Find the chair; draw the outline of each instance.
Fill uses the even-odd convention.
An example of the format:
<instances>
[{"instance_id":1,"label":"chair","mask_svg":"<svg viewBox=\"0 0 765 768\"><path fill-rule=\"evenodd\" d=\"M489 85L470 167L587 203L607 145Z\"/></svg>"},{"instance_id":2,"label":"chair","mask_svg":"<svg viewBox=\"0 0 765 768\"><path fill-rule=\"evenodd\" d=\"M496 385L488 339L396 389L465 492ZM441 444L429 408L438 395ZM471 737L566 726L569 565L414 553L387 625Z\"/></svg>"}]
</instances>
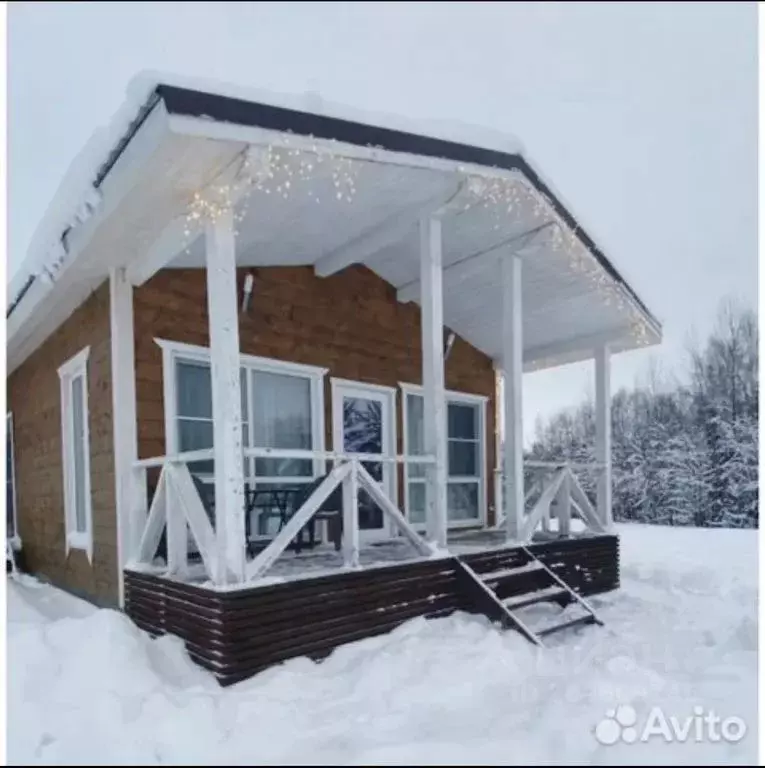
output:
<instances>
[{"instance_id":1,"label":"chair","mask_svg":"<svg viewBox=\"0 0 765 768\"><path fill-rule=\"evenodd\" d=\"M312 517L301 530L296 538L296 551L301 546L303 530L308 532L310 546L315 546L315 524L317 519L323 519L328 521L329 534L336 551L340 550L342 545L343 493L342 485L338 485ZM328 473L316 478L311 482L297 490L293 499L292 515L301 507L329 475Z\"/></svg>"}]
</instances>

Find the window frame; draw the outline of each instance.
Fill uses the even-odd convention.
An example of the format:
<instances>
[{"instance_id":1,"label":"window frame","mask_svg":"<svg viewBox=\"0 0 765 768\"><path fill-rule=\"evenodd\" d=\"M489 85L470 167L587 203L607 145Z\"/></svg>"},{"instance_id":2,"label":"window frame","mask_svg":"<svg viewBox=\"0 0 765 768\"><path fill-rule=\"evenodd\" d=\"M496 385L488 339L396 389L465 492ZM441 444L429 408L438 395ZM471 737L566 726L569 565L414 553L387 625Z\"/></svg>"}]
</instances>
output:
<instances>
[{"instance_id":1,"label":"window frame","mask_svg":"<svg viewBox=\"0 0 765 768\"><path fill-rule=\"evenodd\" d=\"M476 484L478 488L478 517L465 520L447 520L447 528L466 528L486 525L487 515L487 453L486 438L487 432L486 419L488 396L446 389L445 393L447 406L451 404L464 404L478 407L478 452L479 472L478 477L458 476L450 477L447 470L447 484ZM402 403L403 450L404 456L409 455L408 436L408 399L410 395L423 396L423 386L402 382L398 382L402 392L401 404ZM405 461L403 470L404 508L407 519L411 522L410 509L410 482L425 483L425 478L409 478L409 465ZM426 523L411 523L418 530L424 530ZM447 440L447 462L448 460L448 413L446 420ZM460 442L474 442L473 440L459 439Z\"/></svg>"},{"instance_id":2,"label":"window frame","mask_svg":"<svg viewBox=\"0 0 765 768\"><path fill-rule=\"evenodd\" d=\"M93 532L90 451L88 366L90 347L87 346L59 367L62 443L62 465L64 492L64 511L66 536L65 540L67 556L72 549L84 550L92 564L93 552ZM83 483L85 530L80 532L77 528L76 489L76 478L72 392L74 383L80 377L82 381L83 454Z\"/></svg>"},{"instance_id":3,"label":"window frame","mask_svg":"<svg viewBox=\"0 0 765 768\"><path fill-rule=\"evenodd\" d=\"M6 538L14 550L21 550L21 541L19 533L18 520L18 499L16 483L15 452L15 440L13 415L12 411L8 411L6 415L6 421L7 439L10 444L10 477L5 479L7 483L10 479L12 495L13 513L12 517L13 523L13 535L9 537L6 529Z\"/></svg>"},{"instance_id":4,"label":"window frame","mask_svg":"<svg viewBox=\"0 0 765 768\"><path fill-rule=\"evenodd\" d=\"M311 415L312 451L325 452L324 378L328 372L327 368L240 353L240 369L245 371L244 379L246 391L244 395L247 405L246 436L243 429L243 443L248 446L254 445L255 414L252 381L254 372L292 376L309 381ZM177 362L185 362L211 364L210 348L159 338L154 338L155 343L162 349L163 363L163 390L166 455L180 454L179 443L178 418L177 407ZM291 476L256 476L255 471L255 458L248 458L246 462L245 483L256 488L258 483L271 484L306 484L326 472L326 460L322 458L313 458L311 475ZM274 537L269 534L253 533L253 538L266 540ZM213 482L212 477L206 482Z\"/></svg>"}]
</instances>

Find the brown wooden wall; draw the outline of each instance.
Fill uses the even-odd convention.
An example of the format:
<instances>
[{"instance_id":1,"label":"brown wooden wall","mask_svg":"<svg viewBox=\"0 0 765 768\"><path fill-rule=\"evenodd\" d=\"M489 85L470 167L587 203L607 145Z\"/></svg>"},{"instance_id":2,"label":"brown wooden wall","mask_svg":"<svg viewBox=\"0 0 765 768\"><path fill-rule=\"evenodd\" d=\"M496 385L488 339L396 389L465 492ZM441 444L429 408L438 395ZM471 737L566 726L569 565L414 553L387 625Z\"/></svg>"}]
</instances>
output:
<instances>
[{"instance_id":1,"label":"brown wooden wall","mask_svg":"<svg viewBox=\"0 0 765 768\"><path fill-rule=\"evenodd\" d=\"M118 599L118 571L113 450L109 288L107 280L7 379L8 410L13 413L16 490L19 534L22 539L25 567L65 588L104 604L116 604ZM90 350L88 365L88 392L91 478L94 549L92 566L83 550L73 550L66 556L59 367L89 344Z\"/></svg>"},{"instance_id":2,"label":"brown wooden wall","mask_svg":"<svg viewBox=\"0 0 765 768\"><path fill-rule=\"evenodd\" d=\"M420 313L418 305L398 303L395 288L363 266L352 266L328 278L315 277L312 267L270 267L238 270L239 296L246 272L253 272L255 283L248 313L240 319L240 346L242 353L330 368L325 380L326 446L332 448L330 376L396 387L399 382L421 383ZM207 301L204 269L163 270L134 292L136 338L137 404L140 458L165 454L161 350L153 339L160 338L208 347ZM487 417L486 473L488 506L493 507L495 373L490 359L457 337L446 365L446 386L450 389L488 396ZM397 419L398 451L402 451L402 414L399 395ZM399 490L403 494L403 481L399 476Z\"/></svg>"},{"instance_id":3,"label":"brown wooden wall","mask_svg":"<svg viewBox=\"0 0 765 768\"><path fill-rule=\"evenodd\" d=\"M471 590L466 589L456 558L422 560L238 590L217 591L183 583L165 577L131 571L125 573L127 613L139 627L157 635L169 632L183 639L192 659L212 672L224 686L242 680L274 664L302 655L321 660L339 645L389 631L405 621L420 616L435 618L459 610L477 613L485 611ZM616 589L619 585L619 539L614 535L604 535L533 544L528 548L578 593L586 597ZM462 556L461 560L479 573L518 567L518 548L509 547ZM550 584L543 571L507 572L493 589L503 597L533 592Z\"/></svg>"}]
</instances>

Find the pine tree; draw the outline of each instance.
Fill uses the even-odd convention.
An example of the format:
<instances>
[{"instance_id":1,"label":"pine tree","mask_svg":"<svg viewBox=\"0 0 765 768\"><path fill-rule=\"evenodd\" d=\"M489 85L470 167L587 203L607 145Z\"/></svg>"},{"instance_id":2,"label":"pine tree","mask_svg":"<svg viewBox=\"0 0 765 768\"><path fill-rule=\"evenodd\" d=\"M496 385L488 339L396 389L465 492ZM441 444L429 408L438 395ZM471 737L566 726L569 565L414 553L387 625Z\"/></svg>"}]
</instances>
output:
<instances>
[{"instance_id":1,"label":"pine tree","mask_svg":"<svg viewBox=\"0 0 765 768\"><path fill-rule=\"evenodd\" d=\"M758 330L756 313L727 302L721 310L717 325L703 349L692 349L689 385L663 380L652 370L648 387L617 391L612 400L613 518L676 525L751 527L758 526ZM558 413L546 422L539 420L532 455L538 459L559 461L564 459L583 464L594 463L595 428L593 403L585 402L577 410ZM595 497L595 474L581 471L578 477L587 494Z\"/></svg>"}]
</instances>

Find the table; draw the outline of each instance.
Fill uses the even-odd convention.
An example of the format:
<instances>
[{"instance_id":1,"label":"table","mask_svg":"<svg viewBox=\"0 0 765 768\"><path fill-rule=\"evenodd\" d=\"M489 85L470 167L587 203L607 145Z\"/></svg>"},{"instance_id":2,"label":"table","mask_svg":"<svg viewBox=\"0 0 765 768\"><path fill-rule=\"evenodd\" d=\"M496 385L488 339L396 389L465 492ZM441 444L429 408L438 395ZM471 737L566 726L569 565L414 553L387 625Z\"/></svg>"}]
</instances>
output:
<instances>
[{"instance_id":1,"label":"table","mask_svg":"<svg viewBox=\"0 0 765 768\"><path fill-rule=\"evenodd\" d=\"M301 487L293 488L265 488L245 489L246 501L245 511L247 522L247 544L250 549L250 515L257 508L263 510L259 513L267 518L279 517L279 532L285 526L294 510L294 501L297 495L303 491ZM298 533L292 546L299 552L303 544L303 528ZM315 545L315 535L311 529L310 534L310 546Z\"/></svg>"}]
</instances>

